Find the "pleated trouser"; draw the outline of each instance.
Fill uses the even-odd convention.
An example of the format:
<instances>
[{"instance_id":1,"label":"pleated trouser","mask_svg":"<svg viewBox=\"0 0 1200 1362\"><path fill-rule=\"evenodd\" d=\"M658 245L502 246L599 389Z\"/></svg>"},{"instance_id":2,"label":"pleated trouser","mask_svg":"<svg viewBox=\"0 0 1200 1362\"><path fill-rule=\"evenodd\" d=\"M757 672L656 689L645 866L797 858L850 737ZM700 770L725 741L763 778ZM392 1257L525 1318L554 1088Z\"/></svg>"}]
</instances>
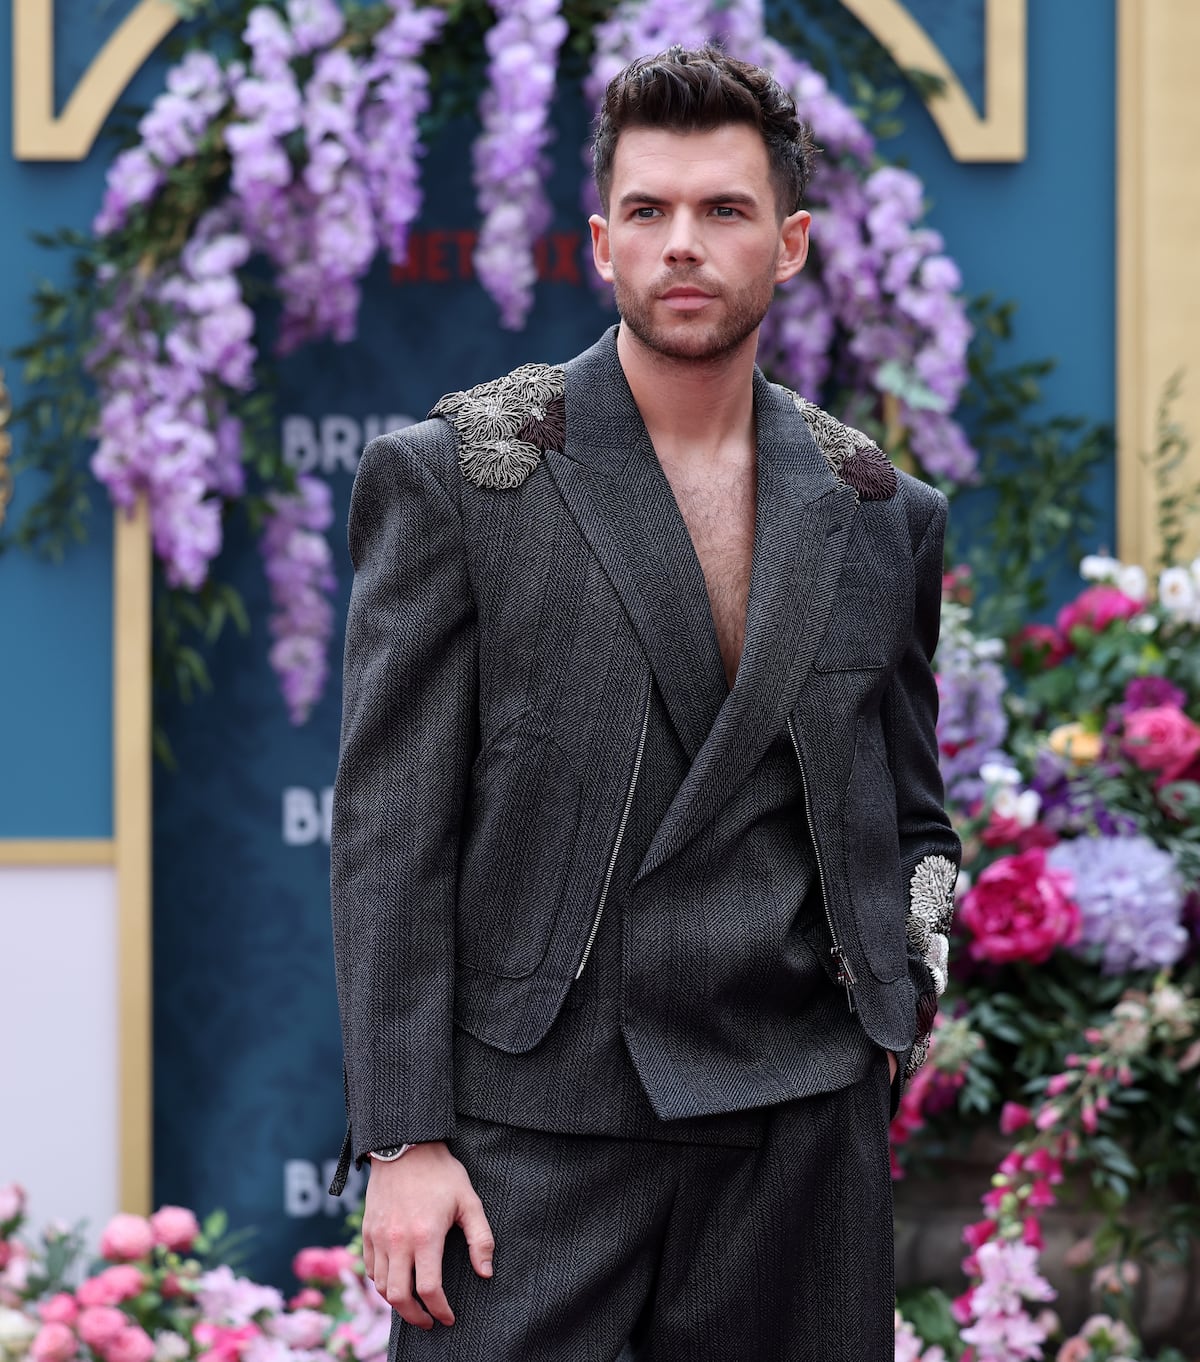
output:
<instances>
[{"instance_id":1,"label":"pleated trouser","mask_svg":"<svg viewBox=\"0 0 1200 1362\"><path fill-rule=\"evenodd\" d=\"M842 1090L763 1109L763 1143L756 1148L544 1133L463 1117L452 1145L483 1201L496 1241L493 1278L482 1279L471 1269L464 1237L454 1226L444 1255L444 1286L456 1323L424 1331L393 1316L389 1362L740 1362L890 1362L894 1355L892 1202L887 1147L889 1086L883 1051L866 1079Z\"/></svg>"}]
</instances>

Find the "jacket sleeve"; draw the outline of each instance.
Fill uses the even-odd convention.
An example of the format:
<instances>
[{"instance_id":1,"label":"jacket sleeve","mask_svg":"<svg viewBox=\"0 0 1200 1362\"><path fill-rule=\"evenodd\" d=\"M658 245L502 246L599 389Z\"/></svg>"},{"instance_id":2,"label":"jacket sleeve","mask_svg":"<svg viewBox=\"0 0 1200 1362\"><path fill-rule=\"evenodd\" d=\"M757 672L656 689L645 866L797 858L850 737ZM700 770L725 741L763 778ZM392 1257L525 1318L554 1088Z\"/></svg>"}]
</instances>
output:
<instances>
[{"instance_id":1,"label":"jacket sleeve","mask_svg":"<svg viewBox=\"0 0 1200 1362\"><path fill-rule=\"evenodd\" d=\"M940 627L944 535L949 507L944 496L926 485L908 482L909 495L925 513L923 527L919 510L914 516L914 618L910 642L884 696L883 715L889 762L896 789L901 869L907 892L906 914L909 973L917 998L917 1032L912 1046L900 1059L893 1105L898 1102L904 1080L918 1069L926 1057L939 998L947 983L948 942L961 849L945 809L936 730L938 695L933 665Z\"/></svg>"},{"instance_id":2,"label":"jacket sleeve","mask_svg":"<svg viewBox=\"0 0 1200 1362\"><path fill-rule=\"evenodd\" d=\"M419 454L422 436L406 432L375 439L364 452L352 491L348 543L355 571L346 629L340 753L334 790L331 844L331 903L338 999L343 1039L348 1129L332 1192L344 1187L351 1157L359 1166L371 1150L401 1143L449 1139L455 1127L452 1073L455 902L460 831L477 735L477 630L459 507Z\"/></svg>"}]
</instances>

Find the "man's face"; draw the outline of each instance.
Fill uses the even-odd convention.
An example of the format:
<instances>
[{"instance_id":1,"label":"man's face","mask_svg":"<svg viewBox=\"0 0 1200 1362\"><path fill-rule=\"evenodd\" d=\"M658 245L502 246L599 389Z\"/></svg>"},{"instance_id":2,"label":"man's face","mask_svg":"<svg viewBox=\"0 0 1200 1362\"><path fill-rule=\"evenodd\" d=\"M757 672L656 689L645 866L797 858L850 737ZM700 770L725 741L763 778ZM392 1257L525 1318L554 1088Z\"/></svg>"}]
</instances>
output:
<instances>
[{"instance_id":1,"label":"man's face","mask_svg":"<svg viewBox=\"0 0 1200 1362\"><path fill-rule=\"evenodd\" d=\"M595 265L602 278L614 285L617 306L625 326L646 348L669 358L702 361L722 357L756 334L777 285L800 271L807 253L809 214L801 210L779 221L765 144L755 128L731 123L710 131L681 133L647 128L626 129L615 148L607 218L591 217Z\"/></svg>"}]
</instances>

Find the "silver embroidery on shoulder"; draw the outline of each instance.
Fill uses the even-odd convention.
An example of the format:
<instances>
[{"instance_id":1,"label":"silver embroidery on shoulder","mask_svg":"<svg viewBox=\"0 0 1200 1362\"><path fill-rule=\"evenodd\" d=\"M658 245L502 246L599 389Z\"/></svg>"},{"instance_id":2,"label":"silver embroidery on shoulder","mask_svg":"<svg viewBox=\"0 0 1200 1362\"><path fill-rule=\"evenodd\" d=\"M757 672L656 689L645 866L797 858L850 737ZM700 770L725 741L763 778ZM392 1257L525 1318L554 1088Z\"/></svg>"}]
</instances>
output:
<instances>
[{"instance_id":1,"label":"silver embroidery on shoulder","mask_svg":"<svg viewBox=\"0 0 1200 1362\"><path fill-rule=\"evenodd\" d=\"M862 432L841 422L822 408L792 392L791 397L834 476L853 489L862 500L888 500L896 493L897 478L894 466L875 442Z\"/></svg>"},{"instance_id":2,"label":"silver embroidery on shoulder","mask_svg":"<svg viewBox=\"0 0 1200 1362\"><path fill-rule=\"evenodd\" d=\"M905 1078L909 1079L921 1068L928 1058L932 1038L931 1034L927 1033L916 1040L913 1045L905 1069Z\"/></svg>"},{"instance_id":3,"label":"silver embroidery on shoulder","mask_svg":"<svg viewBox=\"0 0 1200 1362\"><path fill-rule=\"evenodd\" d=\"M907 920L907 934L910 945L923 958L933 977L937 994L944 992L948 979L948 933L953 919L954 905L954 890L958 873L954 863L944 856L933 855L924 858L916 867L910 883L910 899Z\"/></svg>"},{"instance_id":4,"label":"silver embroidery on shoulder","mask_svg":"<svg viewBox=\"0 0 1200 1362\"><path fill-rule=\"evenodd\" d=\"M564 396L565 384L563 368L529 363L498 379L443 396L429 414L444 418L456 431L460 440L459 464L464 477L477 486L496 489L518 488L536 467L545 449L561 446L565 430Z\"/></svg>"}]
</instances>

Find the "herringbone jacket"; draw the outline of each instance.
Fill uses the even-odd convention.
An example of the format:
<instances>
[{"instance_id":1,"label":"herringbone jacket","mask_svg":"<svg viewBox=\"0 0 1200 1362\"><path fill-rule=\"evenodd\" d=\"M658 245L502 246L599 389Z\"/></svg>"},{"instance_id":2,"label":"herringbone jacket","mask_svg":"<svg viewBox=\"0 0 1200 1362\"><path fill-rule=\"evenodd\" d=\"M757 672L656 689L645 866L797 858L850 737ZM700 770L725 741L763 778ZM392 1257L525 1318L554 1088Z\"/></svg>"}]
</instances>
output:
<instances>
[{"instance_id":1,"label":"herringbone jacket","mask_svg":"<svg viewBox=\"0 0 1200 1362\"><path fill-rule=\"evenodd\" d=\"M946 500L932 487L896 471L868 440L754 372L757 455L756 527L744 648L733 690L709 694L721 663L702 573L616 356L615 329L565 367L533 366L437 404L431 419L370 443L354 483L348 540L356 572L346 630L342 738L333 809L332 909L349 1119L343 1166L391 1143L452 1138L455 1122L453 1029L457 1017L479 1038L511 1053L531 1049L550 1030L594 937L637 774L653 685L692 763L633 880L666 874L782 733L794 747L836 965L870 1040L919 1062L943 985L959 847L944 810L935 733L936 689L931 663L938 632ZM671 532L648 535L651 519Z\"/></svg>"}]
</instances>

